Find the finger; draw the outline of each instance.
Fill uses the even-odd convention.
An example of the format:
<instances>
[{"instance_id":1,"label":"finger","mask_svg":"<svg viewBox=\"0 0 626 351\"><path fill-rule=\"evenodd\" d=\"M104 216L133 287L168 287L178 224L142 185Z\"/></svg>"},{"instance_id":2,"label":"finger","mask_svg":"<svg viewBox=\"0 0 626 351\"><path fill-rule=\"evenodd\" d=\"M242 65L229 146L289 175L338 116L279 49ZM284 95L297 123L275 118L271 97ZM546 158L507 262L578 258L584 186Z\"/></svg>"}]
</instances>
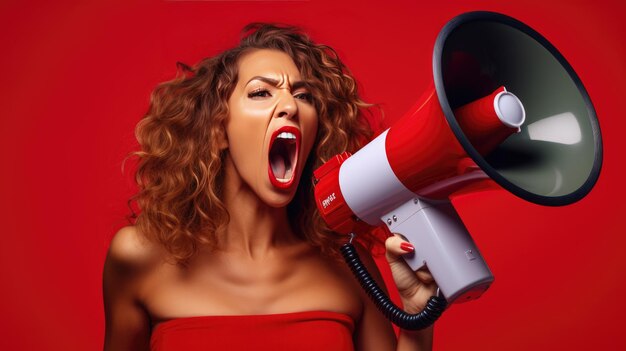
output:
<instances>
[{"instance_id":1,"label":"finger","mask_svg":"<svg viewBox=\"0 0 626 351\"><path fill-rule=\"evenodd\" d=\"M406 275L411 274L416 275L418 280L422 283L427 285L431 285L436 281L426 266L421 268L416 271L413 271L402 257L403 255L412 254L415 252L415 247L407 241L405 237L399 234L394 234L393 236L388 238L385 242L387 260L395 277L396 275L404 278ZM414 284L410 284L411 287L414 287ZM397 280L395 284L399 284Z\"/></svg>"},{"instance_id":2,"label":"finger","mask_svg":"<svg viewBox=\"0 0 626 351\"><path fill-rule=\"evenodd\" d=\"M427 267L422 267L415 272L419 280L426 284L430 284L434 282L434 279Z\"/></svg>"},{"instance_id":3,"label":"finger","mask_svg":"<svg viewBox=\"0 0 626 351\"><path fill-rule=\"evenodd\" d=\"M385 241L386 251L387 260L391 263L400 260L402 255L413 253L415 251L415 247L410 243L404 239L398 234L394 234Z\"/></svg>"},{"instance_id":4,"label":"finger","mask_svg":"<svg viewBox=\"0 0 626 351\"><path fill-rule=\"evenodd\" d=\"M402 257L403 254L411 253L415 250L412 246L407 246L408 242L404 240L398 235L394 233L394 236L388 238L385 243L386 249L386 257L390 267L396 285L401 294L413 295L420 285L420 282L415 273L405 261Z\"/></svg>"}]
</instances>

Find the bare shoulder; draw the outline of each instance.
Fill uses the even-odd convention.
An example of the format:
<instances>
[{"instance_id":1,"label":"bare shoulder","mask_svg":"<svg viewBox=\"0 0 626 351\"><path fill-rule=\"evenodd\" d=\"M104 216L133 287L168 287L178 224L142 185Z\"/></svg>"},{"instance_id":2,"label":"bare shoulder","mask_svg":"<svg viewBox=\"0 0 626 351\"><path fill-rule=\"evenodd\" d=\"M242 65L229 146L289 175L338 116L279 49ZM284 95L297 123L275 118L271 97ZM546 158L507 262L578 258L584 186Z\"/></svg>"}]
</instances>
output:
<instances>
[{"instance_id":1,"label":"bare shoulder","mask_svg":"<svg viewBox=\"0 0 626 351\"><path fill-rule=\"evenodd\" d=\"M387 290L378 267L372 255L371 251L358 242L356 242L353 244L359 257L363 264L368 270L369 272L381 287L383 290Z\"/></svg>"},{"instance_id":2,"label":"bare shoulder","mask_svg":"<svg viewBox=\"0 0 626 351\"><path fill-rule=\"evenodd\" d=\"M152 244L141 235L135 227L125 227L118 231L111 241L103 272L103 295L106 325L104 350L149 350L150 318L143 307L139 294L140 288L144 285L147 275L156 265L156 245Z\"/></svg>"},{"instance_id":3,"label":"bare shoulder","mask_svg":"<svg viewBox=\"0 0 626 351\"><path fill-rule=\"evenodd\" d=\"M114 300L121 296L125 296L134 299L139 297L139 293L146 280L150 275L159 265L162 259L159 255L158 245L152 243L148 240L133 226L129 226L121 229L116 233L110 244L103 270L103 283L105 303L109 300Z\"/></svg>"},{"instance_id":4,"label":"bare shoulder","mask_svg":"<svg viewBox=\"0 0 626 351\"><path fill-rule=\"evenodd\" d=\"M383 316L379 311L366 292L359 286L358 292L362 305L362 313L356 328L354 337L356 350L366 351L371 350L395 350L396 341L394 332L392 326ZM387 293L387 290L381 274L370 250L365 247L358 242L354 242L353 245L362 263L379 287ZM354 277L352 278L356 285L359 285Z\"/></svg>"},{"instance_id":5,"label":"bare shoulder","mask_svg":"<svg viewBox=\"0 0 626 351\"><path fill-rule=\"evenodd\" d=\"M158 261L160 251L156 244L152 243L139 232L135 226L128 226L119 230L115 235L111 242L107 256L106 266L110 266L134 270L140 270L154 264Z\"/></svg>"}]
</instances>

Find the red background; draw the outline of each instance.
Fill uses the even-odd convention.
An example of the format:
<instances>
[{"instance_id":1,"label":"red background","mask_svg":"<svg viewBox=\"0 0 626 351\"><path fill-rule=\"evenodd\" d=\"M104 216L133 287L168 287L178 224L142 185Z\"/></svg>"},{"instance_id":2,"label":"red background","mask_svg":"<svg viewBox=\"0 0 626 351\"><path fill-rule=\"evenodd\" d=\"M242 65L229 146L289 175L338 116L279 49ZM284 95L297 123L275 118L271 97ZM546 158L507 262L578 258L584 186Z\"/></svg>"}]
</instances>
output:
<instances>
[{"instance_id":1,"label":"red background","mask_svg":"<svg viewBox=\"0 0 626 351\"><path fill-rule=\"evenodd\" d=\"M437 33L454 15L473 10L492 10L513 16L539 31L559 49L581 77L595 105L603 133L605 152L603 169L598 184L588 197L569 207L548 208L530 204L501 191L465 196L455 204L494 272L497 281L480 300L451 308L436 325L436 350L626 349L622 317L626 312L623 251L626 246L625 191L622 183L626 121L620 108L624 101L626 10L619 1L442 1L421 4L417 1L351 2L313 0L309 1L151 1L131 3L127 1L1 1L0 6L0 109L0 231L0 350L96 350L102 347L104 323L101 292L101 270L110 237L125 223L126 201L132 191L130 176L121 172L122 159L134 148L133 128L147 107L149 93L156 83L173 77L176 61L191 63L235 44L242 26L251 21L283 22L301 26L317 41L334 46L359 81L365 99L382 105L390 123L408 109L431 80L431 54Z\"/></svg>"}]
</instances>

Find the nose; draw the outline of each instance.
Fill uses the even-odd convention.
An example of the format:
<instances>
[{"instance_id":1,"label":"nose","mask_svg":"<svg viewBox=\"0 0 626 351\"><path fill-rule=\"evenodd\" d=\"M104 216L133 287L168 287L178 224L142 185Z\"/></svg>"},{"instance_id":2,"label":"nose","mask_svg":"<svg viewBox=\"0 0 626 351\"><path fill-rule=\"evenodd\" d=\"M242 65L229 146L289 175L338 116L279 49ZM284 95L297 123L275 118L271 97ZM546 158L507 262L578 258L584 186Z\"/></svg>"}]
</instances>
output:
<instances>
[{"instance_id":1,"label":"nose","mask_svg":"<svg viewBox=\"0 0 626 351\"><path fill-rule=\"evenodd\" d=\"M275 115L279 118L285 118L292 119L297 116L298 108L297 103L294 97L290 93L286 92L281 97L278 104Z\"/></svg>"}]
</instances>

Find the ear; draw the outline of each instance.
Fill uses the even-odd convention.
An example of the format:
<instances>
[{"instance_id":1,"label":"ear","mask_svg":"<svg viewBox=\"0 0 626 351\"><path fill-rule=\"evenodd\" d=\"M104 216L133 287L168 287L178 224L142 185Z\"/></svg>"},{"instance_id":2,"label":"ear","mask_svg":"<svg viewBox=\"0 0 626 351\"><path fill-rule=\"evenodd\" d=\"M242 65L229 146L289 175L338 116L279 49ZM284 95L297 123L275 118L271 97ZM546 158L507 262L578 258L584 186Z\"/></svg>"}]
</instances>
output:
<instances>
[{"instance_id":1,"label":"ear","mask_svg":"<svg viewBox=\"0 0 626 351\"><path fill-rule=\"evenodd\" d=\"M228 148L229 145L227 135L225 129L226 128L221 128L219 133L217 137L217 142L219 150L222 151Z\"/></svg>"}]
</instances>

